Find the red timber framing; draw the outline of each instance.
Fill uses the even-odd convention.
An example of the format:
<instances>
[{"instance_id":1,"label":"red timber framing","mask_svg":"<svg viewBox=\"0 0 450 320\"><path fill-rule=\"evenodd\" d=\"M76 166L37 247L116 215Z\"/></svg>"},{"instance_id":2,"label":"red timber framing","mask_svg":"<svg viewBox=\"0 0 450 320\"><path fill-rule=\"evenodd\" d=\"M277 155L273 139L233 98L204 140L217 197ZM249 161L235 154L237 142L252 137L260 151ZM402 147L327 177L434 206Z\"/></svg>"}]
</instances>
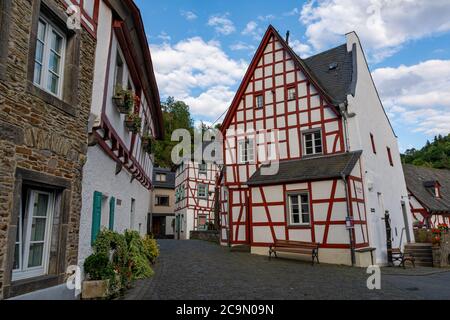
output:
<instances>
[{"instance_id":1,"label":"red timber framing","mask_svg":"<svg viewBox=\"0 0 450 320\"><path fill-rule=\"evenodd\" d=\"M74 6L80 11L81 19L81 24L85 29L87 31L95 38L97 37L97 33L99 13L99 5L101 0L93 0L93 9L92 16L85 8L85 4L86 0L64 0L63 3L67 10L70 6Z\"/></svg>"},{"instance_id":2,"label":"red timber framing","mask_svg":"<svg viewBox=\"0 0 450 320\"><path fill-rule=\"evenodd\" d=\"M445 212L438 214L433 214L426 208L424 204L411 194L411 193L408 189L409 195L410 201L409 201L411 213L413 218L417 221L421 222L428 227L432 228L437 226L438 224L445 223L450 225L450 212Z\"/></svg>"},{"instance_id":3,"label":"red timber framing","mask_svg":"<svg viewBox=\"0 0 450 320\"><path fill-rule=\"evenodd\" d=\"M369 247L367 220L362 181L358 173L358 176L350 176L346 179L348 190L350 207L348 211L345 194L345 185L341 179L302 182L304 183L260 186L251 188L250 229L250 243L252 247L266 247L272 244L275 239L314 242L320 243L320 248L337 249L351 249L350 241L346 227L347 210L352 218L355 226L352 232L355 249ZM309 197L310 219L310 224L305 226L294 226L289 224L288 194L307 193Z\"/></svg>"},{"instance_id":4,"label":"red timber framing","mask_svg":"<svg viewBox=\"0 0 450 320\"><path fill-rule=\"evenodd\" d=\"M214 205L216 200L215 195L216 178L218 171L215 164L207 163L207 168L204 173L199 171L198 163L191 161L184 161L183 170L178 172L176 176L176 190L184 186L184 190L185 198L175 204L176 213L189 210L193 216L185 218L189 219L193 218L193 230L196 231L200 229L198 223L200 216L206 216L206 222L214 222ZM208 197L205 199L198 197L198 185L203 185L207 186Z\"/></svg>"},{"instance_id":5,"label":"red timber framing","mask_svg":"<svg viewBox=\"0 0 450 320\"><path fill-rule=\"evenodd\" d=\"M135 50L142 46L144 53L145 63L151 64L150 54L148 50L148 44L146 40L138 45L131 40L131 36L124 22L116 20L113 23L110 41L106 74L101 119L100 126L94 128L94 136L101 147L119 166L124 168L138 181L145 187L150 190L152 186L150 175L152 164L151 160L140 146L140 140L141 138L139 133L133 133L131 137L131 142L129 145L123 141L108 118L106 111L108 104L107 98L109 90L113 90L109 79L111 67L115 65L111 62L113 37L115 35L119 46L124 56L135 90L136 97L134 111L141 116L143 124L154 124L155 132L152 132L151 126L148 127L149 133L158 138L162 136L162 116L159 101L159 95L151 65L144 68L138 68L137 64L140 60L138 58ZM151 69L151 74L147 75L151 83L146 85L144 81L144 77L141 73ZM145 97L147 105L144 105L140 97ZM142 21L138 20L134 22L139 24L143 30Z\"/></svg>"},{"instance_id":6,"label":"red timber framing","mask_svg":"<svg viewBox=\"0 0 450 320\"><path fill-rule=\"evenodd\" d=\"M223 150L225 170L221 185L228 190L228 201L221 199L222 242L233 244L270 245L274 238L289 238L289 234L297 230L304 230L310 233L309 241L319 241L326 247L349 247L348 242L333 243L328 239L334 226L345 226L345 219L327 221L327 217L312 222L312 226L308 228L287 226L287 219L272 219L268 211L270 206L277 206L278 210L286 214L285 185L280 184L279 194L284 198L273 202L268 199L258 204L253 197L254 188L248 189L246 182L267 159L258 156L270 149L276 151L276 159L282 161L300 159L304 157L303 133L315 129L321 131L323 155L328 155L345 152L343 123L337 108L331 103L331 99L310 74L303 62L299 59L274 28L270 25L237 92L221 128L224 139ZM239 163L239 141L244 139L255 139L255 163ZM360 247L367 246L368 238L364 208L354 204L354 209L356 217L355 222L358 227L365 230L361 236ZM265 229L271 236L267 241L255 241L254 236L255 228ZM265 210L266 221L254 221L255 210L259 211ZM330 193L329 198L316 199L325 203L346 202L342 198L334 199ZM316 227L326 229L326 236L315 240ZM264 108L256 108L256 96L263 94ZM259 139L259 133L276 135L273 140ZM295 90L295 99L289 99L288 94L289 90ZM259 196L267 198L267 194L262 186ZM307 190L314 187L312 182L307 186ZM362 200L355 197L354 202ZM364 206L364 197L361 204Z\"/></svg>"}]
</instances>

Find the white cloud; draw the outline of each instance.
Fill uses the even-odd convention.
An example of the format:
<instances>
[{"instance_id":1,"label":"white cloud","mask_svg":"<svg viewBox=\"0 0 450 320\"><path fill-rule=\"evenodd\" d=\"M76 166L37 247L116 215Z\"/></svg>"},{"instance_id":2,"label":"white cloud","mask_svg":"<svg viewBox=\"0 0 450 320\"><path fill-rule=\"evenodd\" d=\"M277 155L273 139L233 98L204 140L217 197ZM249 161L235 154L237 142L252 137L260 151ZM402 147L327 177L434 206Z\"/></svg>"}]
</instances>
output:
<instances>
[{"instance_id":1,"label":"white cloud","mask_svg":"<svg viewBox=\"0 0 450 320\"><path fill-rule=\"evenodd\" d=\"M430 60L411 66L400 66L396 68L381 68L374 70L373 77L388 113L395 121L400 121L412 127L415 132L422 132L428 135L442 134L446 134L450 133L450 60Z\"/></svg>"},{"instance_id":2,"label":"white cloud","mask_svg":"<svg viewBox=\"0 0 450 320\"><path fill-rule=\"evenodd\" d=\"M171 40L171 37L165 32L163 31L156 37L164 41L165 42L167 42Z\"/></svg>"},{"instance_id":3,"label":"white cloud","mask_svg":"<svg viewBox=\"0 0 450 320\"><path fill-rule=\"evenodd\" d=\"M291 10L291 11L283 13L284 16L292 16L300 14L300 12L298 8L295 8Z\"/></svg>"},{"instance_id":4,"label":"white cloud","mask_svg":"<svg viewBox=\"0 0 450 320\"><path fill-rule=\"evenodd\" d=\"M228 35L234 32L235 32L236 29L232 21L228 18L229 15L230 14L226 13L222 15L214 15L210 17L208 21L208 25L214 27L216 32L217 32L224 35Z\"/></svg>"},{"instance_id":5,"label":"white cloud","mask_svg":"<svg viewBox=\"0 0 450 320\"><path fill-rule=\"evenodd\" d=\"M263 36L264 30L258 26L258 23L252 20L253 21L249 21L244 29L241 33L243 35L252 36L253 38L254 39L259 41L261 40Z\"/></svg>"},{"instance_id":6,"label":"white cloud","mask_svg":"<svg viewBox=\"0 0 450 320\"><path fill-rule=\"evenodd\" d=\"M446 0L397 0L393 1L383 0L326 0L324 1L311 1L303 6L300 15L300 20L306 27L306 35L311 46L317 51L326 49L341 42L345 33L352 31L356 31L360 37L371 61L379 61L395 53L407 42L450 30L450 2Z\"/></svg>"},{"instance_id":7,"label":"white cloud","mask_svg":"<svg viewBox=\"0 0 450 320\"><path fill-rule=\"evenodd\" d=\"M298 40L293 40L289 42L290 47L302 58L306 58L310 56L312 54L312 50L310 46Z\"/></svg>"},{"instance_id":8,"label":"white cloud","mask_svg":"<svg viewBox=\"0 0 450 320\"><path fill-rule=\"evenodd\" d=\"M191 11L186 11L182 10L180 13L186 20L191 21L197 19L198 16L193 12Z\"/></svg>"},{"instance_id":9,"label":"white cloud","mask_svg":"<svg viewBox=\"0 0 450 320\"><path fill-rule=\"evenodd\" d=\"M263 22L270 21L276 19L276 16L272 14L267 14L269 15L262 15L258 16L258 20L262 21Z\"/></svg>"},{"instance_id":10,"label":"white cloud","mask_svg":"<svg viewBox=\"0 0 450 320\"><path fill-rule=\"evenodd\" d=\"M150 46L159 88L162 96L172 96L189 104L194 115L213 118L224 112L229 105L235 92L234 88L242 78L247 66L244 61L231 59L222 49L219 42L215 41L206 42L200 36L183 40L173 45L167 44Z\"/></svg>"},{"instance_id":11,"label":"white cloud","mask_svg":"<svg viewBox=\"0 0 450 320\"><path fill-rule=\"evenodd\" d=\"M234 51L245 50L250 50L254 51L255 50L255 46L249 44L241 41L239 41L230 45L230 49Z\"/></svg>"}]
</instances>

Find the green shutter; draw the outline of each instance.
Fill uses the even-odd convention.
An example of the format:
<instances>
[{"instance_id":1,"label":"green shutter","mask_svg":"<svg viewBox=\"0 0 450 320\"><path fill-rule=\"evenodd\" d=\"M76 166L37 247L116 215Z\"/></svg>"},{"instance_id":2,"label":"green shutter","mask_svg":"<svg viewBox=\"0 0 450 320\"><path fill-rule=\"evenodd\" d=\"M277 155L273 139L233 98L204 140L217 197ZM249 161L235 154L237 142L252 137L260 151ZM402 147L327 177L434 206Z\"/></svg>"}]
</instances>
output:
<instances>
[{"instance_id":1,"label":"green shutter","mask_svg":"<svg viewBox=\"0 0 450 320\"><path fill-rule=\"evenodd\" d=\"M114 224L115 212L116 200L113 196L110 200L110 208L109 225L109 229L112 231L114 231Z\"/></svg>"},{"instance_id":2,"label":"green shutter","mask_svg":"<svg viewBox=\"0 0 450 320\"><path fill-rule=\"evenodd\" d=\"M92 222L91 245L93 245L95 241L100 230L101 222L101 217L102 197L103 197L102 193L96 191L95 193L94 191L93 211Z\"/></svg>"}]
</instances>

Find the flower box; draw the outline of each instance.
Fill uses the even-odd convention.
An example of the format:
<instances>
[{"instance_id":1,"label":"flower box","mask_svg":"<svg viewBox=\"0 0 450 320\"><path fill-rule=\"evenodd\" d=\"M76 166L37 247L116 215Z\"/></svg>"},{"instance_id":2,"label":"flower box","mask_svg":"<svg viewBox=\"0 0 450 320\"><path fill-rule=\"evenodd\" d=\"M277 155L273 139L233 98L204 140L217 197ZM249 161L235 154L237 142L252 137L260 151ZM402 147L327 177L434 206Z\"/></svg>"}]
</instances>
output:
<instances>
[{"instance_id":1,"label":"flower box","mask_svg":"<svg viewBox=\"0 0 450 320\"><path fill-rule=\"evenodd\" d=\"M84 300L101 299L105 299L109 297L109 292L110 280L98 280L94 281L83 281L82 286L82 299Z\"/></svg>"}]
</instances>

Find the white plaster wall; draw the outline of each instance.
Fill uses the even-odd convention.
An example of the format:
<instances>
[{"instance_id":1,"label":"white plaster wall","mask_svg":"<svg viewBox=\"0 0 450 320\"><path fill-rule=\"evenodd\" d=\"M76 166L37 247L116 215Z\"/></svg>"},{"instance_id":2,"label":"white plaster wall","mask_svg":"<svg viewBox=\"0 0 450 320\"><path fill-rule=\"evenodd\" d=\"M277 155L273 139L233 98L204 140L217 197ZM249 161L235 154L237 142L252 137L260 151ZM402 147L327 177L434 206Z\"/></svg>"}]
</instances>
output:
<instances>
[{"instance_id":1,"label":"white plaster wall","mask_svg":"<svg viewBox=\"0 0 450 320\"><path fill-rule=\"evenodd\" d=\"M114 197L122 202L120 206L116 204L114 227L114 231L122 233L127 229L140 231L141 235L145 235L147 230L147 220L149 209L149 203L150 191L141 185L137 180L131 182L131 175L124 170L117 175L115 174L116 164L99 146L89 148L87 160L83 172L82 195L82 204L80 224L79 243L79 253L78 260L81 267L84 259L92 253L91 244L92 217L93 203L93 195L95 191L101 192L105 196L102 208L102 227L108 228L109 224L109 201L111 197ZM135 208L134 225L131 227L131 198L136 199Z\"/></svg>"},{"instance_id":2,"label":"white plaster wall","mask_svg":"<svg viewBox=\"0 0 450 320\"><path fill-rule=\"evenodd\" d=\"M405 200L407 213L409 214L409 209L406 186L402 168L397 140L379 99L374 85L358 38L355 33L349 33L347 37L347 50L352 50L353 44L356 44L357 64L358 77L355 97L348 96L349 112L355 112L356 116L348 120L348 135L350 151L363 150L362 161L362 168L368 216L368 224L370 231L370 243L372 247L376 247L376 259L379 264L387 262L385 227L383 218L385 210L389 210L391 218L391 223L393 230L393 246L399 246L401 231L405 226L402 210L401 202ZM377 154L373 154L370 136L371 132L374 136ZM386 147L390 147L392 155L394 166L390 166ZM412 223L409 221L410 234L413 239ZM371 191L368 185L372 185ZM394 232L397 228L397 236ZM403 242L405 245L405 235Z\"/></svg>"}]
</instances>

